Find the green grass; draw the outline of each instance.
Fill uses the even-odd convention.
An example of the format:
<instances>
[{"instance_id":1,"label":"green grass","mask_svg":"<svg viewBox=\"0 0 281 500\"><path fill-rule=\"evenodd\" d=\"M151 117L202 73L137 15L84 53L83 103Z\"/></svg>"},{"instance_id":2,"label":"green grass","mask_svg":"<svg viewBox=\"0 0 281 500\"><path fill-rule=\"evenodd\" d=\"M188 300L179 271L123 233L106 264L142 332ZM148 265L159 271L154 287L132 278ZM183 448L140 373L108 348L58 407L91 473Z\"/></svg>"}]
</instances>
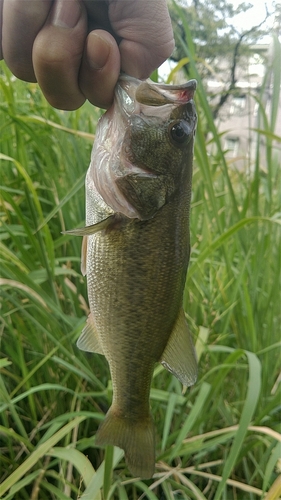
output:
<instances>
[{"instance_id":1,"label":"green grass","mask_svg":"<svg viewBox=\"0 0 281 500\"><path fill-rule=\"evenodd\" d=\"M108 368L103 356L80 353L75 345L88 313L85 281L80 272L80 239L60 234L63 230L75 227L84 220L84 181L99 111L88 104L75 112L68 113L55 110L46 104L37 86L18 81L1 65L0 83L1 219L1 286L0 441L1 445L0 497L6 500L116 499L205 500L273 500L280 497L281 440L280 431L280 265L281 245L280 222L280 140L275 133L275 113L266 120L261 104L258 136L266 141L266 171L260 172L258 161L261 143L257 149L254 174L249 175L228 164L212 119L205 93L200 81L196 99L199 118L196 142L191 223L192 254L184 298L184 304L194 337L199 360L199 379L196 385L183 394L181 384L160 366L155 369L151 393L151 405L157 431L157 465L155 477L147 482L130 477L121 450L109 448L105 451L95 446L94 434L111 400L112 391ZM280 45L275 42L273 109L280 98L278 80ZM207 150L206 127L216 148L213 156ZM193 76L197 77L196 66L192 63ZM192 58L192 53L186 48L187 56Z\"/></svg>"}]
</instances>

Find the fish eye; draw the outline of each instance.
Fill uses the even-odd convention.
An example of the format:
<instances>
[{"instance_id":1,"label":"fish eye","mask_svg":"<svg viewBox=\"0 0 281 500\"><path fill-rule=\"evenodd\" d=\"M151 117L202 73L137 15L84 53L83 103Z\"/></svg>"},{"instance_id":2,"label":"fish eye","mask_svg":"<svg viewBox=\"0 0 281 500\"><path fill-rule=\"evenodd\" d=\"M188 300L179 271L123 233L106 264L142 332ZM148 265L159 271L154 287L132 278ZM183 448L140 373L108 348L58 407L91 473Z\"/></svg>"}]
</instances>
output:
<instances>
[{"instance_id":1,"label":"fish eye","mask_svg":"<svg viewBox=\"0 0 281 500\"><path fill-rule=\"evenodd\" d=\"M187 123L182 120L179 121L175 122L174 122L170 125L170 129L169 130L170 136L174 143L181 145L188 141L190 139L191 133Z\"/></svg>"}]
</instances>

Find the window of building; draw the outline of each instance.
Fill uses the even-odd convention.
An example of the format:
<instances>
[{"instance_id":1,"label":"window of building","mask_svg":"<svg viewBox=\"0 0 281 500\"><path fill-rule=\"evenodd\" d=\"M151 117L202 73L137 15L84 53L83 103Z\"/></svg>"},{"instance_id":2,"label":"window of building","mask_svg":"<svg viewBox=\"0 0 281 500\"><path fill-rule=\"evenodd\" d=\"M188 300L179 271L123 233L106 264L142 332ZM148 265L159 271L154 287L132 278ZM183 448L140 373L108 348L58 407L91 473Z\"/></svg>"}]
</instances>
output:
<instances>
[{"instance_id":1,"label":"window of building","mask_svg":"<svg viewBox=\"0 0 281 500\"><path fill-rule=\"evenodd\" d=\"M246 96L244 95L241 95L237 96L233 96L230 107L230 115L235 115L237 116L242 115L246 107Z\"/></svg>"},{"instance_id":2,"label":"window of building","mask_svg":"<svg viewBox=\"0 0 281 500\"><path fill-rule=\"evenodd\" d=\"M228 156L235 157L238 155L239 143L239 138L237 137L229 136L225 138L225 148L227 152Z\"/></svg>"}]
</instances>

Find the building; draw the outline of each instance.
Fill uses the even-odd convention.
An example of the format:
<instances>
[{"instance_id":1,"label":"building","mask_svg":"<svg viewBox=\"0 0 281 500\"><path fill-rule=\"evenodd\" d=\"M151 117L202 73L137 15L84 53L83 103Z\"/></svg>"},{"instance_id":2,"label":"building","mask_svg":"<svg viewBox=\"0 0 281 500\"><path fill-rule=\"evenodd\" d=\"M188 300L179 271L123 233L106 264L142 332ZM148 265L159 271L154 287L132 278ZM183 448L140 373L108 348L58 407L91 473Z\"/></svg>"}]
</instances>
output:
<instances>
[{"instance_id":1,"label":"building","mask_svg":"<svg viewBox=\"0 0 281 500\"><path fill-rule=\"evenodd\" d=\"M264 128L259 111L259 101L263 104L269 122L271 120L272 104L272 77L270 73L271 61L273 57L273 48L271 44L252 45L249 55L242 58L237 69L235 89L231 93L226 101L220 109L216 119L217 129L222 135L222 142L223 148L226 152L226 156L236 168L253 170L258 137L257 129ZM207 92L212 96L221 95L229 82L223 82L223 78L210 79L207 83ZM274 134L281 137L281 100L279 100ZM265 148L261 147L260 168L266 170L266 158ZM224 61L221 61L221 75L230 74L224 71ZM280 153L280 166L281 164L281 150L276 142L276 154ZM265 144L265 136L258 136L261 143Z\"/></svg>"}]
</instances>

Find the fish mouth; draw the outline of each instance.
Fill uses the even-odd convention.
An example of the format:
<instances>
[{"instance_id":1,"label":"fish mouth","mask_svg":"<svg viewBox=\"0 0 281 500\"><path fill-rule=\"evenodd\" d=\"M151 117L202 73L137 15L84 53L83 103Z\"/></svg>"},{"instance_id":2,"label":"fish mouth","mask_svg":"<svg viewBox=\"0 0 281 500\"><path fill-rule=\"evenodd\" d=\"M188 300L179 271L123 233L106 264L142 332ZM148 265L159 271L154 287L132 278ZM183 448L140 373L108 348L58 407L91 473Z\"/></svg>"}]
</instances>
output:
<instances>
[{"instance_id":1,"label":"fish mouth","mask_svg":"<svg viewBox=\"0 0 281 500\"><path fill-rule=\"evenodd\" d=\"M131 76L125 74L121 74L117 83L115 95L119 111L125 121L132 115L143 113L147 115L152 115L157 116L157 108L160 108L161 115L163 112L163 106L167 106L170 114L172 106L176 107L185 104L193 99L195 91L197 87L197 81L193 79L183 84L177 85L173 85L161 83L156 83L149 79L141 81Z\"/></svg>"}]
</instances>

